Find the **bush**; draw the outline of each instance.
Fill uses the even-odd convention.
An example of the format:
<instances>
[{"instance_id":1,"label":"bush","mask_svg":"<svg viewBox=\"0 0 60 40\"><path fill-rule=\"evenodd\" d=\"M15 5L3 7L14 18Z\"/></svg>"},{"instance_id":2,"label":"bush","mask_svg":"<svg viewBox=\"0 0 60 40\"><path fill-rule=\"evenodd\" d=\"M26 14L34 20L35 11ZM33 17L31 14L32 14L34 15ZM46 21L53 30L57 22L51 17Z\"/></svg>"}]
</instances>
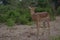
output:
<instances>
[{"instance_id":1,"label":"bush","mask_svg":"<svg viewBox=\"0 0 60 40\"><path fill-rule=\"evenodd\" d=\"M5 23L9 26L13 26L13 25L18 23L19 24L27 24L31 22L31 16L28 8L22 9L24 8L19 8L11 9L9 6L5 5L6 6L2 5L0 7L0 23Z\"/></svg>"},{"instance_id":2,"label":"bush","mask_svg":"<svg viewBox=\"0 0 60 40\"><path fill-rule=\"evenodd\" d=\"M0 22L2 22L2 23L6 22L7 16L6 12L9 10L8 6L0 5Z\"/></svg>"},{"instance_id":3,"label":"bush","mask_svg":"<svg viewBox=\"0 0 60 40\"><path fill-rule=\"evenodd\" d=\"M16 19L18 19L17 22L17 23L24 24L30 23L32 20L31 21L31 16L29 10L30 9L22 9L24 10L20 10L20 16Z\"/></svg>"},{"instance_id":4,"label":"bush","mask_svg":"<svg viewBox=\"0 0 60 40\"><path fill-rule=\"evenodd\" d=\"M37 7L35 10L35 12L44 12L45 10L45 8L43 8Z\"/></svg>"},{"instance_id":5,"label":"bush","mask_svg":"<svg viewBox=\"0 0 60 40\"><path fill-rule=\"evenodd\" d=\"M36 6L39 6L43 8L47 7L47 6L49 2L49 0L38 0L38 5Z\"/></svg>"},{"instance_id":6,"label":"bush","mask_svg":"<svg viewBox=\"0 0 60 40\"><path fill-rule=\"evenodd\" d=\"M60 7L58 7L57 11L57 15L60 16Z\"/></svg>"},{"instance_id":7,"label":"bush","mask_svg":"<svg viewBox=\"0 0 60 40\"><path fill-rule=\"evenodd\" d=\"M10 27L11 27L15 24L15 20L14 20L10 18L8 20L7 18L6 24Z\"/></svg>"}]
</instances>

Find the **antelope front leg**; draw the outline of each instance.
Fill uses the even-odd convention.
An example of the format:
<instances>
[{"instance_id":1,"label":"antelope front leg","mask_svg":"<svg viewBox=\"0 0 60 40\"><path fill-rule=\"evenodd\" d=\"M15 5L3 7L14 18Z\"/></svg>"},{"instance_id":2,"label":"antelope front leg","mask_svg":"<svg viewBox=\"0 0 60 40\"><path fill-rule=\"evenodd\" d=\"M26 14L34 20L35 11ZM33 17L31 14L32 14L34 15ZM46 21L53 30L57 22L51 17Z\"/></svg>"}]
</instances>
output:
<instances>
[{"instance_id":1,"label":"antelope front leg","mask_svg":"<svg viewBox=\"0 0 60 40\"><path fill-rule=\"evenodd\" d=\"M37 40L39 40L39 22L36 22L37 32Z\"/></svg>"},{"instance_id":2,"label":"antelope front leg","mask_svg":"<svg viewBox=\"0 0 60 40\"><path fill-rule=\"evenodd\" d=\"M48 32L48 39L50 40L50 25L49 20L47 20Z\"/></svg>"}]
</instances>

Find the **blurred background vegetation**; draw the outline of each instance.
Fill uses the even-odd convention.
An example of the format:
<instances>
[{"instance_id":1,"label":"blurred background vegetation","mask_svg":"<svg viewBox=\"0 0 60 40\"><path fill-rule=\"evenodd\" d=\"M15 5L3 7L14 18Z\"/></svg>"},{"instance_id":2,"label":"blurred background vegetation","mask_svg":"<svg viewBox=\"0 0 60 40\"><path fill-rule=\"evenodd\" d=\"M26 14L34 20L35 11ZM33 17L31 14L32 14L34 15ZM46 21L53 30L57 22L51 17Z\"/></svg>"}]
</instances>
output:
<instances>
[{"instance_id":1,"label":"blurred background vegetation","mask_svg":"<svg viewBox=\"0 0 60 40\"><path fill-rule=\"evenodd\" d=\"M35 12L45 12L43 11L49 12L51 20L54 20L56 18L54 17L58 15L59 17L60 13L60 7L57 7L57 9L55 8L55 4L52 6L53 3L57 1L47 0L0 0L0 23L4 23L9 26L12 26L16 24L30 24L32 21L30 13L28 6L33 2L37 4L35 4L37 8L36 8ZM57 4L57 3L56 2L56 4Z\"/></svg>"}]
</instances>

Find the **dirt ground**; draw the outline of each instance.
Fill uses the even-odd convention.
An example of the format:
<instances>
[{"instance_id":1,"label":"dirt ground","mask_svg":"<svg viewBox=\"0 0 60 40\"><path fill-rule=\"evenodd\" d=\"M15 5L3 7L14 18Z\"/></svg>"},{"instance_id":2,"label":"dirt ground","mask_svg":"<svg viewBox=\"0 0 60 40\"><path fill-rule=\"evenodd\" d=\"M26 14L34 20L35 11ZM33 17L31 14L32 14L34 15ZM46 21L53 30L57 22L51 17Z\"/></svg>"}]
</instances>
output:
<instances>
[{"instance_id":1,"label":"dirt ground","mask_svg":"<svg viewBox=\"0 0 60 40\"><path fill-rule=\"evenodd\" d=\"M16 25L12 28L8 28L6 25L2 24L0 26L0 40L38 40L36 38L37 34L36 27L35 25L29 25L31 26L27 25ZM59 36L60 34L60 17L56 17L56 20L52 22L50 22L50 36ZM39 40L41 39L42 40L48 40L48 34L49 36L48 31L47 27L44 31L41 27L40 29L39 36ZM41 32L46 31L43 33ZM44 34L44 35L43 36L43 34Z\"/></svg>"}]
</instances>

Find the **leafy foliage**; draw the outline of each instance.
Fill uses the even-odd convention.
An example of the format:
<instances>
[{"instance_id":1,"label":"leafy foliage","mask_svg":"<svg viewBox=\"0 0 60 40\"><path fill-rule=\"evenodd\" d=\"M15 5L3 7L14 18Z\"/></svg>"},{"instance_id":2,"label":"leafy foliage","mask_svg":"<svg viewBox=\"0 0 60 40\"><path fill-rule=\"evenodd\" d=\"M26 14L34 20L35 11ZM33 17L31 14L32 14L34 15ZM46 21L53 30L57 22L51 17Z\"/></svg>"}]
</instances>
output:
<instances>
[{"instance_id":1,"label":"leafy foliage","mask_svg":"<svg viewBox=\"0 0 60 40\"><path fill-rule=\"evenodd\" d=\"M51 18L53 19L54 14L53 11L48 3L48 1L46 0L37 0L39 1L35 0L21 0L23 1L15 0L5 0L9 3L7 5L1 4L0 5L0 23L5 23L9 26L13 26L15 24L28 24L32 21L30 13L28 7L29 6L31 2L36 2L34 3L39 2L37 3L37 7L35 11L36 12L42 12L46 11L49 12ZM58 13L59 13L59 12L58 11Z\"/></svg>"},{"instance_id":2,"label":"leafy foliage","mask_svg":"<svg viewBox=\"0 0 60 40\"><path fill-rule=\"evenodd\" d=\"M58 17L60 14L60 7L58 7L57 12Z\"/></svg>"},{"instance_id":3,"label":"leafy foliage","mask_svg":"<svg viewBox=\"0 0 60 40\"><path fill-rule=\"evenodd\" d=\"M7 6L1 5L0 8L0 23L3 22L1 23L5 23L9 26L13 26L16 22L16 24L26 24L30 22L31 22L31 18L30 13L28 8L24 9L22 8L18 9L20 8L16 8L12 9L12 7L8 7L11 5Z\"/></svg>"},{"instance_id":4,"label":"leafy foliage","mask_svg":"<svg viewBox=\"0 0 60 40\"><path fill-rule=\"evenodd\" d=\"M8 18L10 19L7 19L6 24L10 27L11 27L15 24L15 20L11 19L13 18Z\"/></svg>"}]
</instances>

